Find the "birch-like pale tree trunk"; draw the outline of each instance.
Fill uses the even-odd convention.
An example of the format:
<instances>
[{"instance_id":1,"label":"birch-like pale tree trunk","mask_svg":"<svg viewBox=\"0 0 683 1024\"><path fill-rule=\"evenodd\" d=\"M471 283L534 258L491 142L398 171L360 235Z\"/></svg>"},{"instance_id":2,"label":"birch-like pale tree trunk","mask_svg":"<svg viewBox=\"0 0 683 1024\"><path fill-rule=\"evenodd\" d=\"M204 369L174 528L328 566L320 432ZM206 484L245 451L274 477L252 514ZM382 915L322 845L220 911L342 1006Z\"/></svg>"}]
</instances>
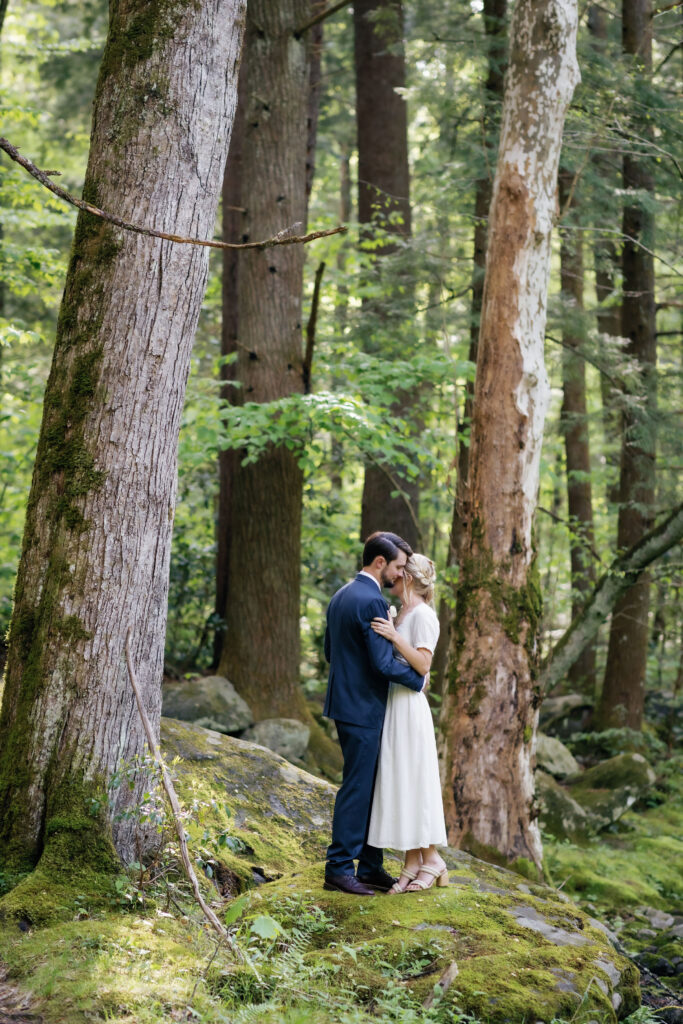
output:
<instances>
[{"instance_id":1,"label":"birch-like pale tree trunk","mask_svg":"<svg viewBox=\"0 0 683 1024\"><path fill-rule=\"evenodd\" d=\"M134 854L135 823L114 818L140 796L143 777L131 793L126 784L108 793L107 784L118 765L144 754L144 734L126 671L123 647L128 626L134 628L132 651L147 711L156 731L159 726L170 547L176 488L177 439L194 334L207 278L208 250L126 233L89 214L78 215L43 414L15 594L0 731L0 862L10 871L30 869L41 856L97 867L112 863L111 822L116 852L125 859ZM84 198L131 221L187 236L211 238L235 106L245 0L208 0L150 5L144 0L112 4L109 32L98 81Z\"/></svg>"},{"instance_id":2,"label":"birch-like pale tree trunk","mask_svg":"<svg viewBox=\"0 0 683 1024\"><path fill-rule=\"evenodd\" d=\"M543 849L533 807L533 745L537 720L538 692L535 683L536 635L541 599L533 570L532 525L537 497L542 436L549 392L543 353L552 228L556 205L555 192L564 117L579 76L576 58L577 10L575 0L518 0L513 10L500 144L489 222L489 241L479 343L459 592L443 706L445 797L449 842L510 861L523 860L540 866Z\"/></svg>"}]
</instances>

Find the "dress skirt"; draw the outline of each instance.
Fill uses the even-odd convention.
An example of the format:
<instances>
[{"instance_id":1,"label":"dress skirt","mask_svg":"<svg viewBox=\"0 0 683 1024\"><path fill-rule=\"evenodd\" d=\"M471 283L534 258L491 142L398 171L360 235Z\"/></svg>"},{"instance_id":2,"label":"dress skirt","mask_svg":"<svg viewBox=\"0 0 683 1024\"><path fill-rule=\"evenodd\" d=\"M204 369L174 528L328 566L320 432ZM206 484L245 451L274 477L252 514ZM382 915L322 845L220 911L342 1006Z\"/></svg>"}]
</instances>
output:
<instances>
[{"instance_id":1,"label":"dress skirt","mask_svg":"<svg viewBox=\"0 0 683 1024\"><path fill-rule=\"evenodd\" d=\"M396 684L390 684L375 785L368 838L368 844L379 848L388 847L402 851L447 843L436 745L432 715L426 696Z\"/></svg>"}]
</instances>

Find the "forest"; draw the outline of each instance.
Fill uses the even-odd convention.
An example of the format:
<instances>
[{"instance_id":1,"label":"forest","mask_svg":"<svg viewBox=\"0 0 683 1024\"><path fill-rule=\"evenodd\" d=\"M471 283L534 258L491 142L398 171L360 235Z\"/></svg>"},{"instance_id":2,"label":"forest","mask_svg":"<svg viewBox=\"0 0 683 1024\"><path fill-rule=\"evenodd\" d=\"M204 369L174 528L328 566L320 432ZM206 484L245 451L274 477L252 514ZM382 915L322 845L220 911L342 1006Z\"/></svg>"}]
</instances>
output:
<instances>
[{"instance_id":1,"label":"forest","mask_svg":"<svg viewBox=\"0 0 683 1024\"><path fill-rule=\"evenodd\" d=\"M0 1021L81 1024L92 1021L343 1022L679 1024L683 1019L683 658L681 448L683 325L681 2L648 0L108 0L0 0ZM392 531L435 564L439 633L426 690L438 752L449 886L371 900L323 887L335 796L350 764L342 727L323 714L329 671L324 640L330 598L362 568L363 541L375 531ZM384 866L398 876L401 853L388 844Z\"/></svg>"}]
</instances>

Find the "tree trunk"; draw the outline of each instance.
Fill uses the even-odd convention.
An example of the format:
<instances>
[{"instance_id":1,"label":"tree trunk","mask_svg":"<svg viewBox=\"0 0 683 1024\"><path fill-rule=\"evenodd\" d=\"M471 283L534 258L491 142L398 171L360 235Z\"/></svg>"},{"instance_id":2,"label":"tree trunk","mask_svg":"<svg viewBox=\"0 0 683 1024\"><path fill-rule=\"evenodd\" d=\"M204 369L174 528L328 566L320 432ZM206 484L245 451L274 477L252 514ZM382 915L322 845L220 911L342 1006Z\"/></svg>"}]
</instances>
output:
<instances>
[{"instance_id":1,"label":"tree trunk","mask_svg":"<svg viewBox=\"0 0 683 1024\"><path fill-rule=\"evenodd\" d=\"M232 448L219 452L218 463L219 487L216 527L216 586L215 615L221 622L214 632L214 650L213 664L216 668L220 661L225 631L224 619L229 589L228 579L232 524L232 482L238 460L237 454ZM243 56L239 75L238 98L222 190L222 239L226 242L239 242L243 234L242 181L242 151L245 127L245 105L246 61ZM238 296L239 250L225 249L222 253L222 289L221 354L224 359L233 357L238 347ZM223 362L220 373L223 384L221 394L224 401L235 402L235 367L233 362Z\"/></svg>"},{"instance_id":2,"label":"tree trunk","mask_svg":"<svg viewBox=\"0 0 683 1024\"><path fill-rule=\"evenodd\" d=\"M126 630L133 627L133 653L146 707L156 730L159 725L171 534L175 501L177 440L192 343L207 276L207 249L128 234L90 215L81 213L76 227L44 408L17 581L0 729L0 847L3 863L14 869L31 868L42 854L97 866L111 863L107 821L112 822L116 850L125 860L135 852L135 824L132 818L114 819L140 797L145 780L139 773L133 793L124 785L107 794L107 782L117 767L144 754L144 737L123 658ZM112 6L112 18L98 82L84 198L129 220L189 236L211 238L235 104L244 6L242 0L216 0L154 8L139 0Z\"/></svg>"},{"instance_id":3,"label":"tree trunk","mask_svg":"<svg viewBox=\"0 0 683 1024\"><path fill-rule=\"evenodd\" d=\"M512 15L510 57L503 109L501 136L489 223L489 245L480 332L470 458L469 481L456 616L443 710L445 797L449 842L511 861L521 858L540 867L542 848L534 811L532 761L538 702L535 680L536 637L541 598L533 572L532 522L536 504L543 426L549 395L543 348L555 191L564 116L579 75L575 55L577 12L572 0L519 0Z\"/></svg>"},{"instance_id":4,"label":"tree trunk","mask_svg":"<svg viewBox=\"0 0 683 1024\"><path fill-rule=\"evenodd\" d=\"M574 661L591 640L624 593L628 591L654 561L681 542L683 535L683 506L678 506L663 523L640 539L636 545L613 562L608 573L602 577L580 613L554 647L540 675L540 686L542 693L548 693L566 675Z\"/></svg>"},{"instance_id":5,"label":"tree trunk","mask_svg":"<svg viewBox=\"0 0 683 1024\"><path fill-rule=\"evenodd\" d=\"M271 449L254 464L242 465L239 452L232 480L232 513L226 609L226 633L219 668L234 684L259 719L281 716L308 717L299 684L300 549L302 473L293 455L285 446ZM306 38L295 38L294 29L309 19L311 0L287 0L276 5L267 0L249 0L247 22L246 125L242 153L242 238L251 240L267 237L286 226L307 221L306 169L309 104L309 65ZM235 393L235 402L266 402L303 391L301 308L304 252L302 246L286 246L259 251L246 251L240 255L236 376L242 386Z\"/></svg>"},{"instance_id":6,"label":"tree trunk","mask_svg":"<svg viewBox=\"0 0 683 1024\"><path fill-rule=\"evenodd\" d=\"M484 94L484 108L482 116L484 143L487 159L487 172L477 179L475 190L472 289L471 307L469 360L476 365L488 237L488 217L493 185L491 165L495 162L500 107L503 97L507 47L507 0L484 0L483 17L487 42L488 68ZM474 381L467 380L463 414L458 426L458 458L455 501L450 531L447 563L449 567L457 563L462 534L461 525L462 521L461 512L467 498L467 485L469 465L469 444L464 437L464 432L470 429L473 411ZM447 600L442 597L439 608L440 636L434 655L431 674L434 688L442 692L449 642L449 626L452 615Z\"/></svg>"},{"instance_id":7,"label":"tree trunk","mask_svg":"<svg viewBox=\"0 0 683 1024\"><path fill-rule=\"evenodd\" d=\"M405 87L405 61L403 49L403 8L400 0L357 0L354 4L354 26L358 147L358 209L361 237L372 237L371 225L402 238L409 238L411 231L410 184L408 154L406 103L399 90ZM419 545L419 533L413 513L418 514L419 482L405 477L396 467L390 467L394 482L378 465L366 465L361 514L361 539L376 530L389 529L404 537L414 548ZM404 318L402 310L392 310L398 299L398 290L386 281L382 308L374 301L364 303L365 346L368 351L389 354L386 343L379 347L373 335L386 335L390 330L397 338ZM409 389L401 397L401 415L409 422L415 418L418 406ZM382 258L397 250L396 244L388 242L373 250L380 274ZM395 480L403 493L392 498L397 489Z\"/></svg>"},{"instance_id":8,"label":"tree trunk","mask_svg":"<svg viewBox=\"0 0 683 1024\"><path fill-rule=\"evenodd\" d=\"M618 521L617 544L622 550L633 545L651 528L654 514L655 486L655 449L654 422L656 391L656 353L654 277L654 217L651 206L654 190L654 179L649 158L635 151L624 155L623 182L627 198L623 216L623 278L622 335L628 339L627 352L640 364L644 404L631 402L625 407L622 420L622 443L620 477L620 508ZM601 697L596 713L596 726L603 728L625 726L638 730L642 727L648 642L648 624L650 577L645 572L633 587L623 594L613 610L605 675ZM652 73L652 10L650 0L624 0L622 8L622 40L625 53L633 56L639 75L645 79ZM633 112L634 132L641 138L652 139L652 123Z\"/></svg>"},{"instance_id":9,"label":"tree trunk","mask_svg":"<svg viewBox=\"0 0 683 1024\"><path fill-rule=\"evenodd\" d=\"M617 298L617 270L619 261L614 238L601 236L601 223L616 221L618 214L617 209L611 209L605 218L604 203L595 208L600 210L600 223L595 225L594 269L597 306L597 321L602 363L608 367L611 362L609 339L621 337L621 305ZM603 373L600 377L602 405L602 418L604 439L603 452L608 471L606 494L608 502L615 504L618 500L618 458L620 417L615 393L607 375ZM596 3L589 7L588 24L593 49L603 54L609 44L607 26L607 11ZM611 207L617 205L610 202L612 195L617 189L617 181L612 160L602 152L598 152L591 158L600 181L610 189L605 199Z\"/></svg>"},{"instance_id":10,"label":"tree trunk","mask_svg":"<svg viewBox=\"0 0 683 1024\"><path fill-rule=\"evenodd\" d=\"M572 597L572 618L576 617L595 586L593 511L592 507L591 472L586 397L585 363L581 355L575 355L572 350L580 349L582 338L572 321L583 311L583 255L581 234L570 230L561 231L561 290L564 304L563 351L562 355L563 401L561 412L561 428L565 442L567 497L570 526L570 554ZM591 642L573 664L568 675L569 686L593 697L595 693L596 679L595 646ZM572 175L561 170L559 177L560 206L564 210L571 189Z\"/></svg>"}]
</instances>

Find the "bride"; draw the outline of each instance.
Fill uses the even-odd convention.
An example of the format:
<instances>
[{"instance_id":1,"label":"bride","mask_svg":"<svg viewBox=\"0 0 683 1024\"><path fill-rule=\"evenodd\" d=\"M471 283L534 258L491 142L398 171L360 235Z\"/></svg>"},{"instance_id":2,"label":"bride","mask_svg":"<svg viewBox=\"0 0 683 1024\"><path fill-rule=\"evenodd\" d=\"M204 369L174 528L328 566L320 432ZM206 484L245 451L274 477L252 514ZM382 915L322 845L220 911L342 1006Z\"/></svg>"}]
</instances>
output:
<instances>
[{"instance_id":1,"label":"bride","mask_svg":"<svg viewBox=\"0 0 683 1024\"><path fill-rule=\"evenodd\" d=\"M432 715L425 695L390 683L379 757L367 843L376 848L388 847L407 852L399 880L389 890L390 894L418 891L429 888L436 882L440 886L448 886L448 870L435 847L447 843ZM435 572L434 563L424 555L414 553L406 562L403 578L399 578L389 592L400 599L402 605L394 626L391 619L374 618L372 629L393 643L398 656L421 674L428 674L439 634L439 621L433 606Z\"/></svg>"}]
</instances>

